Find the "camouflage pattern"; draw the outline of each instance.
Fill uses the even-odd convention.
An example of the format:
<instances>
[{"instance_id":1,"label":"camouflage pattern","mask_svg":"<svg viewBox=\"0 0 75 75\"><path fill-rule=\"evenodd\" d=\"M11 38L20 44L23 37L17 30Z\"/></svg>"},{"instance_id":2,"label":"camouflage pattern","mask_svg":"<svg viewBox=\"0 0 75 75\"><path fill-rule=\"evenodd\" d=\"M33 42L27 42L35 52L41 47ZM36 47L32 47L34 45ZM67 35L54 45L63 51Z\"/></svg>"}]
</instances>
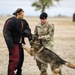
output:
<instances>
[{"instance_id":1,"label":"camouflage pattern","mask_svg":"<svg viewBox=\"0 0 75 75\"><path fill-rule=\"evenodd\" d=\"M42 42L43 46L44 46L49 49L52 50L53 50L53 41L54 29L54 25L53 24L49 24L49 22L46 22L46 23L42 25L41 22L35 27L34 34L39 37L40 36L45 36L42 38ZM47 70L48 64L46 64L42 63L37 60L36 61L37 65L40 71L43 72L47 72ZM41 56L42 58L42 55Z\"/></svg>"},{"instance_id":2,"label":"camouflage pattern","mask_svg":"<svg viewBox=\"0 0 75 75\"><path fill-rule=\"evenodd\" d=\"M36 61L37 65L40 71L43 72L47 72L47 70L48 64L46 63L47 64L43 63L42 63L37 60Z\"/></svg>"},{"instance_id":3,"label":"camouflage pattern","mask_svg":"<svg viewBox=\"0 0 75 75\"><path fill-rule=\"evenodd\" d=\"M52 50L53 50L53 42L54 44L53 40L54 30L54 25L49 23L50 22L46 22L46 23L42 25L41 22L35 27L34 35L35 34L37 36L44 36L42 40L42 42L43 46L44 46L49 49Z\"/></svg>"}]
</instances>

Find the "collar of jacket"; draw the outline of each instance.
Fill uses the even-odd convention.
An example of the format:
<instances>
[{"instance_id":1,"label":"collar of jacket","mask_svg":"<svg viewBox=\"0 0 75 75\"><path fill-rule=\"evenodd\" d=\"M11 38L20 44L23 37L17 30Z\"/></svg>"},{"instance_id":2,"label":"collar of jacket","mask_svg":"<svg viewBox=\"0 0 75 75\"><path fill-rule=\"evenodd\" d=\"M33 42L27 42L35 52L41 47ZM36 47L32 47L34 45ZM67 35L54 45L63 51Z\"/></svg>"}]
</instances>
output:
<instances>
[{"instance_id":1,"label":"collar of jacket","mask_svg":"<svg viewBox=\"0 0 75 75\"><path fill-rule=\"evenodd\" d=\"M47 27L49 23L49 22L44 23L46 24L41 24L41 22L38 22L40 23L36 26L43 27Z\"/></svg>"}]
</instances>

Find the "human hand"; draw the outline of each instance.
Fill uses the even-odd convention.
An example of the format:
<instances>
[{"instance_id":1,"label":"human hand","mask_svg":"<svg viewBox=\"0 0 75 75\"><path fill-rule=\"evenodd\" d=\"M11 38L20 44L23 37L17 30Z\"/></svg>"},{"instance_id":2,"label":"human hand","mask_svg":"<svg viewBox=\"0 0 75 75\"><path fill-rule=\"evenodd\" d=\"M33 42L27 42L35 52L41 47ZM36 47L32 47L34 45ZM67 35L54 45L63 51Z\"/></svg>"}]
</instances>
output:
<instances>
[{"instance_id":1,"label":"human hand","mask_svg":"<svg viewBox=\"0 0 75 75\"><path fill-rule=\"evenodd\" d=\"M44 36L39 36L38 39L40 39L44 38Z\"/></svg>"}]
</instances>

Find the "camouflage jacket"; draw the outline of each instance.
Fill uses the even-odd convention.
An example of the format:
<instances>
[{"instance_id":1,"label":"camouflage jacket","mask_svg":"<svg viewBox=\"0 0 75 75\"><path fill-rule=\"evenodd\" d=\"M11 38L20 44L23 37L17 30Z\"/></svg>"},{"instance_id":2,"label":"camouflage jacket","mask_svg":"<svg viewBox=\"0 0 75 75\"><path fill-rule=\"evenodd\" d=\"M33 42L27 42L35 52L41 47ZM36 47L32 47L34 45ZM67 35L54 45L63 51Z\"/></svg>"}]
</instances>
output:
<instances>
[{"instance_id":1,"label":"camouflage jacket","mask_svg":"<svg viewBox=\"0 0 75 75\"><path fill-rule=\"evenodd\" d=\"M53 48L53 41L54 29L54 25L49 23L50 22L46 22L46 23L42 25L41 22L37 25L36 26L34 32L35 35L38 36L45 36L42 38L42 42L43 46L44 46L49 49L52 50Z\"/></svg>"}]
</instances>

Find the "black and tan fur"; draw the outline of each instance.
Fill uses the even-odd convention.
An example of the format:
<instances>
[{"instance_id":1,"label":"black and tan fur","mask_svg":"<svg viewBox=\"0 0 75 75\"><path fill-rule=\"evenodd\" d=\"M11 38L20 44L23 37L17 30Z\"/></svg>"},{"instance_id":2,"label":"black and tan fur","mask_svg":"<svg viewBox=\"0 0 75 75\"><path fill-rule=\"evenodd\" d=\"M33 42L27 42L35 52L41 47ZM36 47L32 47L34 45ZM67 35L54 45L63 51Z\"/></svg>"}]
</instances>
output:
<instances>
[{"instance_id":1,"label":"black and tan fur","mask_svg":"<svg viewBox=\"0 0 75 75\"><path fill-rule=\"evenodd\" d=\"M23 48L25 48L26 51L28 52L30 55L34 55L36 60L37 59L39 61L43 63L49 63L51 67L51 69L54 75L61 75L61 67L62 67L62 65L66 65L68 67L75 69L75 64L73 64L60 58L58 55L52 51L42 46L40 43L40 40L37 39L37 37L33 37L31 41L30 44L32 48L30 49L30 48L27 48L27 47L23 46ZM41 57L42 54L42 57ZM31 50L31 49L33 49Z\"/></svg>"}]
</instances>

